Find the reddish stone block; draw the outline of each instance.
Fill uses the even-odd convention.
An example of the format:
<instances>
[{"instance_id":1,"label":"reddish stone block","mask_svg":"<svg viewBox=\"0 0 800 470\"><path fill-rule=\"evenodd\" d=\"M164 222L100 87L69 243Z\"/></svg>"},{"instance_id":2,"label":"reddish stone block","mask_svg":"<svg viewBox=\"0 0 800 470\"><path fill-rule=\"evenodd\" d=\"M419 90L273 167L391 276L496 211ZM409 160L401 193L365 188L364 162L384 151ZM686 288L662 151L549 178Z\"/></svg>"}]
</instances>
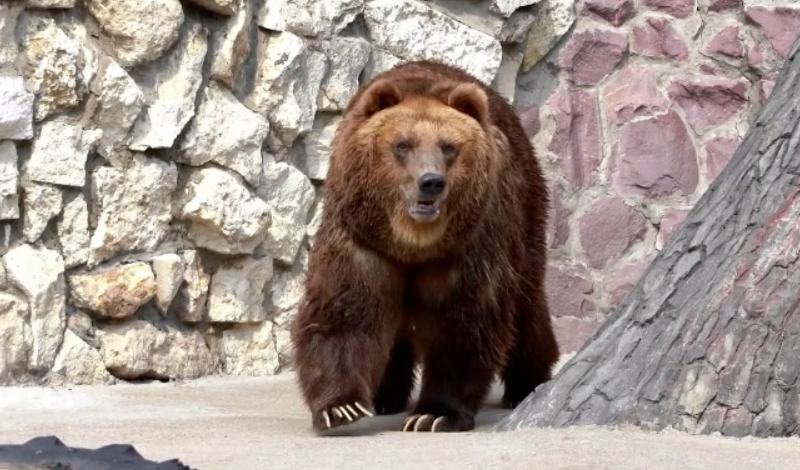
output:
<instances>
[{"instance_id":1,"label":"reddish stone block","mask_svg":"<svg viewBox=\"0 0 800 470\"><path fill-rule=\"evenodd\" d=\"M549 247L556 248L565 244L569 236L569 214L562 201L564 197L563 191L555 181L549 182L549 190L550 200L548 210L547 242Z\"/></svg>"},{"instance_id":2,"label":"reddish stone block","mask_svg":"<svg viewBox=\"0 0 800 470\"><path fill-rule=\"evenodd\" d=\"M730 120L742 111L747 103L747 87L746 82L712 77L697 79L680 78L673 81L668 88L668 95L679 104L684 111L689 123L698 133Z\"/></svg>"},{"instance_id":3,"label":"reddish stone block","mask_svg":"<svg viewBox=\"0 0 800 470\"><path fill-rule=\"evenodd\" d=\"M771 9L761 6L755 6L747 8L745 12L746 18L758 26L781 59L786 59L791 48L800 31L800 8L780 7Z\"/></svg>"},{"instance_id":4,"label":"reddish stone block","mask_svg":"<svg viewBox=\"0 0 800 470\"><path fill-rule=\"evenodd\" d=\"M604 106L609 119L618 124L622 124L636 118L647 117L667 109L669 105L665 95L656 88L656 73L653 69L634 65L628 65L618 72L603 91Z\"/></svg>"},{"instance_id":5,"label":"reddish stone block","mask_svg":"<svg viewBox=\"0 0 800 470\"><path fill-rule=\"evenodd\" d=\"M688 59L688 48L685 41L680 34L672 25L668 20L661 18L649 18L641 25L633 28L632 33L631 51L636 54L648 57L662 58L669 58L675 60L684 61Z\"/></svg>"},{"instance_id":6,"label":"reddish stone block","mask_svg":"<svg viewBox=\"0 0 800 470\"><path fill-rule=\"evenodd\" d=\"M708 5L708 10L712 12L718 12L735 9L741 9L743 6L742 0L709 0Z\"/></svg>"},{"instance_id":7,"label":"reddish stone block","mask_svg":"<svg viewBox=\"0 0 800 470\"><path fill-rule=\"evenodd\" d=\"M546 290L551 314L557 317L571 316L584 318L596 314L596 304L592 301L591 296L594 290L593 283L589 271L583 266L560 266L551 263L546 270Z\"/></svg>"},{"instance_id":8,"label":"reddish stone block","mask_svg":"<svg viewBox=\"0 0 800 470\"><path fill-rule=\"evenodd\" d=\"M644 216L633 208L624 203L620 197L612 196L597 200L586 214L579 219L579 230L580 240L589 266L596 269L602 269L608 261L617 257L623 253L636 241L642 238L646 229L646 221Z\"/></svg>"},{"instance_id":9,"label":"reddish stone block","mask_svg":"<svg viewBox=\"0 0 800 470\"><path fill-rule=\"evenodd\" d=\"M594 93L578 89L570 89L565 87L560 89L549 98L547 104L553 116L556 127L551 141L547 149L558 157L560 165L566 177L575 188L584 188L592 185L597 179L597 169L601 160L602 146L601 131L597 99Z\"/></svg>"},{"instance_id":10,"label":"reddish stone block","mask_svg":"<svg viewBox=\"0 0 800 470\"><path fill-rule=\"evenodd\" d=\"M665 12L677 18L686 18L694 12L695 8L695 0L645 0L644 3L647 6L657 10Z\"/></svg>"},{"instance_id":11,"label":"reddish stone block","mask_svg":"<svg viewBox=\"0 0 800 470\"><path fill-rule=\"evenodd\" d=\"M740 137L718 137L711 140L705 145L706 157L706 175L709 180L715 180L729 162L741 143Z\"/></svg>"},{"instance_id":12,"label":"reddish stone block","mask_svg":"<svg viewBox=\"0 0 800 470\"><path fill-rule=\"evenodd\" d=\"M650 118L626 123L621 129L618 143L615 147L614 170L613 180L615 185L622 194L655 197L662 197L679 195L684 196L691 194L695 191L698 181L697 154L685 124L675 111L671 110L666 113Z\"/></svg>"},{"instance_id":13,"label":"reddish stone block","mask_svg":"<svg viewBox=\"0 0 800 470\"><path fill-rule=\"evenodd\" d=\"M705 52L710 55L720 55L729 57L739 59L744 57L744 45L740 36L741 31L739 25L732 25L724 28L715 36L711 39L705 49Z\"/></svg>"},{"instance_id":14,"label":"reddish stone block","mask_svg":"<svg viewBox=\"0 0 800 470\"><path fill-rule=\"evenodd\" d=\"M595 321L568 317L552 318L554 332L560 349L560 353L564 354L580 350L584 345L596 332L602 323Z\"/></svg>"},{"instance_id":15,"label":"reddish stone block","mask_svg":"<svg viewBox=\"0 0 800 470\"><path fill-rule=\"evenodd\" d=\"M584 0L584 9L591 14L604 20L615 26L621 26L631 17L634 10L634 2L631 0Z\"/></svg>"},{"instance_id":16,"label":"reddish stone block","mask_svg":"<svg viewBox=\"0 0 800 470\"><path fill-rule=\"evenodd\" d=\"M771 79L765 78L758 82L759 99L761 104L765 103L771 94L777 81Z\"/></svg>"},{"instance_id":17,"label":"reddish stone block","mask_svg":"<svg viewBox=\"0 0 800 470\"><path fill-rule=\"evenodd\" d=\"M603 30L592 30L575 34L560 52L558 56L558 66L568 74L573 83L580 85L594 85L598 83L610 73L624 57L628 48L627 36L616 32Z\"/></svg>"}]
</instances>

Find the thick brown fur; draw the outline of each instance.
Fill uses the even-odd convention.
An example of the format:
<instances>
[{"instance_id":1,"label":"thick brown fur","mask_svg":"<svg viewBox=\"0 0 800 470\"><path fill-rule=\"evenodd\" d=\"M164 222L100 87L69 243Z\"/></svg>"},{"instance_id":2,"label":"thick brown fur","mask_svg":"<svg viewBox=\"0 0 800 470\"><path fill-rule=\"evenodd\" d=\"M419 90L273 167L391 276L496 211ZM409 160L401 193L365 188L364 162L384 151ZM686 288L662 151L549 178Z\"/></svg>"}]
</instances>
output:
<instances>
[{"instance_id":1,"label":"thick brown fur","mask_svg":"<svg viewBox=\"0 0 800 470\"><path fill-rule=\"evenodd\" d=\"M474 418L497 373L505 385L504 406L514 407L541 383L550 379L558 354L545 295L547 189L541 170L515 111L500 95L463 71L435 62L420 61L403 64L378 76L360 90L348 105L333 141L321 225L312 246L305 294L291 330L298 381L317 430L340 426L375 412L388 415L406 410L415 381L414 367L422 364L421 396L403 427L407 430L462 431L474 428ZM420 224L408 215L413 179L432 168L445 174L447 188L439 219ZM408 148L395 144L404 137L412 148L407 161L402 158Z\"/></svg>"}]
</instances>

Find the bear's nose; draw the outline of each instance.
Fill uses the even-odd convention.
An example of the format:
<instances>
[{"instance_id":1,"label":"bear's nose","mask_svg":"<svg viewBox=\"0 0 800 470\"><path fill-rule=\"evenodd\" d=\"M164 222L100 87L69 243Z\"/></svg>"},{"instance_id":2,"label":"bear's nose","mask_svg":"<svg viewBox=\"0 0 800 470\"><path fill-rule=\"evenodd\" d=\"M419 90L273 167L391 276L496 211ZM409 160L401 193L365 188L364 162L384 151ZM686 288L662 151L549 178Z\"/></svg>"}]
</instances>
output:
<instances>
[{"instance_id":1,"label":"bear's nose","mask_svg":"<svg viewBox=\"0 0 800 470\"><path fill-rule=\"evenodd\" d=\"M425 173L418 180L419 191L424 198L434 198L440 195L445 190L446 182L442 175L435 173Z\"/></svg>"}]
</instances>

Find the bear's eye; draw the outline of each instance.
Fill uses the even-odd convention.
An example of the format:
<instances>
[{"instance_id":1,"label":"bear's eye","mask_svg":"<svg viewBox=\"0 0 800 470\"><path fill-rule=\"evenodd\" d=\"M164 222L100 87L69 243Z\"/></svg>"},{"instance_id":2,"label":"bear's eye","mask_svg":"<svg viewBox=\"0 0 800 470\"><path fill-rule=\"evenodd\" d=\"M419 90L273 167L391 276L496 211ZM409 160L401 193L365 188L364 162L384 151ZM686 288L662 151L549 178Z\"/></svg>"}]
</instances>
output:
<instances>
[{"instance_id":1,"label":"bear's eye","mask_svg":"<svg viewBox=\"0 0 800 470\"><path fill-rule=\"evenodd\" d=\"M449 142L443 142L440 146L441 150L445 157L450 158L454 157L458 153L458 148L453 143Z\"/></svg>"},{"instance_id":2,"label":"bear's eye","mask_svg":"<svg viewBox=\"0 0 800 470\"><path fill-rule=\"evenodd\" d=\"M394 149L395 153L399 156L403 156L411 150L411 144L406 140L400 140L394 144Z\"/></svg>"}]
</instances>

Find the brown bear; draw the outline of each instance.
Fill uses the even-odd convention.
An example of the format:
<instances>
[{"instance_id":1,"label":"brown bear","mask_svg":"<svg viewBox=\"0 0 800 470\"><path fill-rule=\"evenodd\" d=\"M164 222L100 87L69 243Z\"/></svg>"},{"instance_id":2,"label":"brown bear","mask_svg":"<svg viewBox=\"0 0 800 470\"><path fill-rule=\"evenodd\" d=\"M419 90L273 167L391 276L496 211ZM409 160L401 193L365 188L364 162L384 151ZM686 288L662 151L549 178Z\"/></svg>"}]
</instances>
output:
<instances>
[{"instance_id":1,"label":"brown bear","mask_svg":"<svg viewBox=\"0 0 800 470\"><path fill-rule=\"evenodd\" d=\"M310 251L305 293L291 329L296 375L316 430L330 429L375 414L395 414L405 410L414 387L416 364L423 365L419 400L403 424L402 431L462 431L474 429L474 418L498 373L504 384L503 405L513 408L540 384L550 379L558 353L545 295L547 189L540 167L515 111L501 96L463 70L432 61L414 61L386 71L361 88L349 103L332 141L321 223Z\"/></svg>"}]
</instances>

